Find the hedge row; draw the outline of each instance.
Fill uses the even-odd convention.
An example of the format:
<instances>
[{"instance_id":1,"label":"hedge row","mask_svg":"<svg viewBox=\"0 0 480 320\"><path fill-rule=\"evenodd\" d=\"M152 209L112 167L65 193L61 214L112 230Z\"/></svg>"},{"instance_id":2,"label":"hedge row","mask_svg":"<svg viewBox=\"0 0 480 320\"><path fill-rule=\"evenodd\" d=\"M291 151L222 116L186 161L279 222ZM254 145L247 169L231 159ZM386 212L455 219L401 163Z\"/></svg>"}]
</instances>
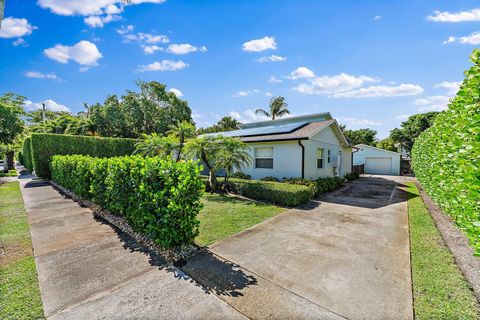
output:
<instances>
[{"instance_id":1,"label":"hedge row","mask_svg":"<svg viewBox=\"0 0 480 320\"><path fill-rule=\"evenodd\" d=\"M33 167L31 151L31 138L29 137L27 137L24 142L23 147L23 164L28 170L32 172L33 171Z\"/></svg>"},{"instance_id":2,"label":"hedge row","mask_svg":"<svg viewBox=\"0 0 480 320\"><path fill-rule=\"evenodd\" d=\"M125 217L129 223L135 230L144 234L163 247L171 247L192 242L197 235L199 223L196 217L202 206L200 199L203 193L204 187L200 177L200 167L194 162L178 162L157 158L128 157L96 158L79 155L61 156L57 155L52 157L51 168L53 181L81 196L91 200L113 213Z\"/></svg>"},{"instance_id":3,"label":"hedge row","mask_svg":"<svg viewBox=\"0 0 480 320\"><path fill-rule=\"evenodd\" d=\"M86 155L94 157L110 157L123 156L132 154L135 149L135 144L139 141L135 139L111 138L82 136L78 136L59 134L31 134L31 155L29 159L25 153L25 159L28 170L34 170L37 176L49 179L51 177L49 163L53 155L70 155L75 154ZM24 145L24 149L29 149L27 140ZM33 164L29 167L29 160Z\"/></svg>"},{"instance_id":4,"label":"hedge row","mask_svg":"<svg viewBox=\"0 0 480 320\"><path fill-rule=\"evenodd\" d=\"M425 131L416 139L412 151L412 161L416 176L426 192L446 213L452 216L457 224L466 234L475 250L476 254L480 256L480 50L476 49L470 58L474 64L465 74L465 79L454 99L450 102L448 109L437 116L432 127Z\"/></svg>"}]
</instances>

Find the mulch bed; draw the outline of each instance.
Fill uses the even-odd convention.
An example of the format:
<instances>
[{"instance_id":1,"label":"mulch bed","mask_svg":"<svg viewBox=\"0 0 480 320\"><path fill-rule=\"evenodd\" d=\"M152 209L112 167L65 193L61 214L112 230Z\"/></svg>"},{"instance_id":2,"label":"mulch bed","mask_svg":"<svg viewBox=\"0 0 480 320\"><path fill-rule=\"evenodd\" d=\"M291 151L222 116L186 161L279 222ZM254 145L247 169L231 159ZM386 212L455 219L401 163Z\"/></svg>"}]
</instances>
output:
<instances>
[{"instance_id":1,"label":"mulch bed","mask_svg":"<svg viewBox=\"0 0 480 320\"><path fill-rule=\"evenodd\" d=\"M417 186L420 192L422 198L436 225L446 245L452 253L457 264L472 288L477 299L480 303L480 259L474 255L474 250L469 244L468 240L461 230L456 227L455 223L451 217L443 213L440 207L434 203L432 199L426 194L421 185L417 182Z\"/></svg>"}]
</instances>

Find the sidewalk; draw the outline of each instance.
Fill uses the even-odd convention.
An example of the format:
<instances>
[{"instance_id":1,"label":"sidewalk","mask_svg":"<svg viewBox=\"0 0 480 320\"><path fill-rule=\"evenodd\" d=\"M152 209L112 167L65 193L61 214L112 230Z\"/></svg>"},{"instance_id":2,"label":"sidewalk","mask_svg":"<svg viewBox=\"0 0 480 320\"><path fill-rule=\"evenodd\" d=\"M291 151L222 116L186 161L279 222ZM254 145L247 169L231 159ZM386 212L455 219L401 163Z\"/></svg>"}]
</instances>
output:
<instances>
[{"instance_id":1,"label":"sidewalk","mask_svg":"<svg viewBox=\"0 0 480 320\"><path fill-rule=\"evenodd\" d=\"M45 315L49 319L192 319L245 319L244 316L196 283L181 271L166 264L164 260L136 242L125 234L100 221L95 219L91 211L62 196L47 182L22 175L19 180L28 216Z\"/></svg>"}]
</instances>

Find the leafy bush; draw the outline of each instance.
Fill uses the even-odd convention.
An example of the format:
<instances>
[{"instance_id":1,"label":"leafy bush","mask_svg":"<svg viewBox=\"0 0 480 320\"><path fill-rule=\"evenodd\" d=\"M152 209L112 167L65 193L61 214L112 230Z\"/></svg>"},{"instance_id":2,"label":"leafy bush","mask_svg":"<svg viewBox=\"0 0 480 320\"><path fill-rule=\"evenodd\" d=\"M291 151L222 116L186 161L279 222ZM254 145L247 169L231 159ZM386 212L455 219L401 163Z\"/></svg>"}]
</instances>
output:
<instances>
[{"instance_id":1,"label":"leafy bush","mask_svg":"<svg viewBox=\"0 0 480 320\"><path fill-rule=\"evenodd\" d=\"M94 157L111 157L128 155L132 154L135 149L135 144L139 141L135 139L111 138L105 138L85 136L80 136L52 134L31 134L31 156L33 167L28 170L34 169L37 175L44 178L50 178L50 172L49 163L53 155L68 155L75 154L88 155ZM27 139L23 148L28 149Z\"/></svg>"},{"instance_id":2,"label":"leafy bush","mask_svg":"<svg viewBox=\"0 0 480 320\"><path fill-rule=\"evenodd\" d=\"M231 178L235 178L240 179L249 180L251 179L251 175L246 174L240 171L236 171L238 172L234 172L231 176Z\"/></svg>"},{"instance_id":3,"label":"leafy bush","mask_svg":"<svg viewBox=\"0 0 480 320\"><path fill-rule=\"evenodd\" d=\"M54 155L51 162L52 180L62 186L86 198L94 201L106 209L125 218L135 230L144 234L163 247L171 247L187 243L192 243L198 232L199 223L196 217L202 206L200 201L204 188L200 175L200 169L196 162L176 162L169 159L132 157L94 158L81 155L70 155L64 156Z\"/></svg>"},{"instance_id":4,"label":"leafy bush","mask_svg":"<svg viewBox=\"0 0 480 320\"><path fill-rule=\"evenodd\" d=\"M22 151L18 151L18 152L16 156L18 162L22 165L24 165L23 153Z\"/></svg>"},{"instance_id":5,"label":"leafy bush","mask_svg":"<svg viewBox=\"0 0 480 320\"><path fill-rule=\"evenodd\" d=\"M24 161L23 165L31 172L33 171L33 165L31 151L31 138L29 137L27 137L24 142L23 147L23 161Z\"/></svg>"},{"instance_id":6,"label":"leafy bush","mask_svg":"<svg viewBox=\"0 0 480 320\"><path fill-rule=\"evenodd\" d=\"M351 172L353 173L348 173L344 175L344 179L348 180L346 181L351 181L359 178L359 174L357 173L355 173Z\"/></svg>"},{"instance_id":7,"label":"leafy bush","mask_svg":"<svg viewBox=\"0 0 480 320\"><path fill-rule=\"evenodd\" d=\"M344 181L344 179L340 177L328 177L326 178L319 178L315 180L315 182L317 190L317 195L318 195L333 191L339 188L343 185Z\"/></svg>"},{"instance_id":8,"label":"leafy bush","mask_svg":"<svg viewBox=\"0 0 480 320\"><path fill-rule=\"evenodd\" d=\"M297 206L308 202L314 195L314 189L301 185L293 185L284 183L265 181L253 180L231 179L229 182L229 186L233 192L253 199L264 200L274 203L286 206Z\"/></svg>"},{"instance_id":9,"label":"leafy bush","mask_svg":"<svg viewBox=\"0 0 480 320\"><path fill-rule=\"evenodd\" d=\"M432 127L423 132L415 141L412 151L412 161L416 176L428 195L448 214L452 216L457 224L466 234L475 250L476 254L480 256L480 115L480 50L476 49L470 57L474 64L465 74L465 78L456 96L450 103L447 110L437 116Z\"/></svg>"},{"instance_id":10,"label":"leafy bush","mask_svg":"<svg viewBox=\"0 0 480 320\"><path fill-rule=\"evenodd\" d=\"M264 177L258 180L263 181L279 182L281 181L277 178L272 176L268 176Z\"/></svg>"}]
</instances>

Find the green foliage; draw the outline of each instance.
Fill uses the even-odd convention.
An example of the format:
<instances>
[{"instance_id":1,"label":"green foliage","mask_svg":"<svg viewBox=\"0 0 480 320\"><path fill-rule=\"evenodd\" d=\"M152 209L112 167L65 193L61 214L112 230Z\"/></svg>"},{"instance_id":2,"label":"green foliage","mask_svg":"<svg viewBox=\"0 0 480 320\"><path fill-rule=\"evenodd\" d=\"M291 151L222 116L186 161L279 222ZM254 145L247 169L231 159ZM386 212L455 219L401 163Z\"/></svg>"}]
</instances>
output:
<instances>
[{"instance_id":1,"label":"green foliage","mask_svg":"<svg viewBox=\"0 0 480 320\"><path fill-rule=\"evenodd\" d=\"M147 156L152 157L156 156L163 157L172 157L172 155L176 145L176 142L172 138L168 137L160 136L155 133L150 134L152 135L144 135L144 140L139 141L135 146L134 154L138 154L146 157Z\"/></svg>"},{"instance_id":2,"label":"green foliage","mask_svg":"<svg viewBox=\"0 0 480 320\"><path fill-rule=\"evenodd\" d=\"M344 175L344 179L348 180L346 181L351 181L359 178L359 174L357 173L348 173Z\"/></svg>"},{"instance_id":3,"label":"green foliage","mask_svg":"<svg viewBox=\"0 0 480 320\"><path fill-rule=\"evenodd\" d=\"M24 165L24 162L23 153L24 152L20 151L18 152L16 157L18 162L22 165Z\"/></svg>"},{"instance_id":4,"label":"green foliage","mask_svg":"<svg viewBox=\"0 0 480 320\"><path fill-rule=\"evenodd\" d=\"M346 128L345 126L341 126L342 129L345 136L350 143L352 145L363 144L370 145L374 146L376 143L376 137L377 131L367 128L355 130L351 130L347 129Z\"/></svg>"},{"instance_id":5,"label":"green foliage","mask_svg":"<svg viewBox=\"0 0 480 320\"><path fill-rule=\"evenodd\" d=\"M61 155L80 154L98 157L111 157L129 155L133 153L135 144L139 140L131 139L109 138L50 134L31 134L31 157L34 171L39 176L45 178L50 178L50 172L49 163L53 155ZM26 146L24 152L28 149L28 145L25 141ZM29 164L27 161L27 168Z\"/></svg>"},{"instance_id":6,"label":"green foliage","mask_svg":"<svg viewBox=\"0 0 480 320\"><path fill-rule=\"evenodd\" d=\"M277 178L272 176L268 176L258 179L261 181L268 181L279 182L281 181Z\"/></svg>"},{"instance_id":7,"label":"green foliage","mask_svg":"<svg viewBox=\"0 0 480 320\"><path fill-rule=\"evenodd\" d=\"M231 178L235 178L240 179L249 180L251 179L251 175L246 174L240 171L238 171L234 172L231 176Z\"/></svg>"},{"instance_id":8,"label":"green foliage","mask_svg":"<svg viewBox=\"0 0 480 320\"><path fill-rule=\"evenodd\" d=\"M25 168L31 172L33 171L33 165L31 147L31 137L27 137L24 141L23 148L23 159Z\"/></svg>"},{"instance_id":9,"label":"green foliage","mask_svg":"<svg viewBox=\"0 0 480 320\"><path fill-rule=\"evenodd\" d=\"M406 121L401 123L401 128L397 128L393 129L390 133L390 139L395 143L400 143L403 148L408 152L410 152L414 143L415 139L424 131L433 125L435 119L439 113L437 112L429 112L427 113L411 115ZM396 150L390 150L393 151L398 151Z\"/></svg>"},{"instance_id":10,"label":"green foliage","mask_svg":"<svg viewBox=\"0 0 480 320\"><path fill-rule=\"evenodd\" d=\"M216 124L210 127L206 128L201 128L198 130L198 134L212 133L219 132L224 132L228 131L237 130L239 129L240 122L229 116L225 116L220 119Z\"/></svg>"},{"instance_id":11,"label":"green foliage","mask_svg":"<svg viewBox=\"0 0 480 320\"><path fill-rule=\"evenodd\" d=\"M432 127L423 132L415 141L412 151L412 160L416 176L426 191L436 203L440 205L445 212L453 217L458 226L465 232L475 250L476 254L480 256L480 116L480 50L475 50L471 57L474 64L465 74L465 78L458 93L449 105L448 109L437 116Z\"/></svg>"},{"instance_id":12,"label":"green foliage","mask_svg":"<svg viewBox=\"0 0 480 320\"><path fill-rule=\"evenodd\" d=\"M23 132L24 128L24 123L21 117L24 113L22 107L24 99L23 97L12 94L6 94L0 97L0 144L12 144L17 136Z\"/></svg>"},{"instance_id":13,"label":"green foliage","mask_svg":"<svg viewBox=\"0 0 480 320\"><path fill-rule=\"evenodd\" d=\"M253 160L248 150L248 145L237 138L225 137L221 140L221 144L218 156L217 164L217 168L225 170L225 182L228 182L228 179L236 168L238 170L245 168L243 167L247 165L251 165Z\"/></svg>"},{"instance_id":14,"label":"green foliage","mask_svg":"<svg viewBox=\"0 0 480 320\"><path fill-rule=\"evenodd\" d=\"M395 141L393 141L393 139L389 137L386 138L381 140L380 140L376 143L376 147L382 149L395 152L398 152L398 148L395 145Z\"/></svg>"},{"instance_id":15,"label":"green foliage","mask_svg":"<svg viewBox=\"0 0 480 320\"><path fill-rule=\"evenodd\" d=\"M291 113L288 109L288 105L285 101L285 98L281 96L276 96L278 97L272 97L269 104L268 110L265 110L260 108L255 111L256 114L261 114L265 116L274 120L283 116L284 116Z\"/></svg>"},{"instance_id":16,"label":"green foliage","mask_svg":"<svg viewBox=\"0 0 480 320\"><path fill-rule=\"evenodd\" d=\"M198 222L196 217L202 206L200 199L203 193L204 187L199 174L200 169L195 161L177 162L170 160L158 158L144 158L139 156L107 158L95 158L78 155L60 156L53 156L51 166L53 180L64 187L88 199L92 199L104 208L114 213L125 217L134 229L146 235L164 248L191 243L198 234Z\"/></svg>"},{"instance_id":17,"label":"green foliage","mask_svg":"<svg viewBox=\"0 0 480 320\"><path fill-rule=\"evenodd\" d=\"M314 189L301 185L294 185L285 183L253 180L229 179L229 186L233 192L249 198L268 201L273 203L291 207L297 206L308 202L314 195Z\"/></svg>"}]
</instances>

